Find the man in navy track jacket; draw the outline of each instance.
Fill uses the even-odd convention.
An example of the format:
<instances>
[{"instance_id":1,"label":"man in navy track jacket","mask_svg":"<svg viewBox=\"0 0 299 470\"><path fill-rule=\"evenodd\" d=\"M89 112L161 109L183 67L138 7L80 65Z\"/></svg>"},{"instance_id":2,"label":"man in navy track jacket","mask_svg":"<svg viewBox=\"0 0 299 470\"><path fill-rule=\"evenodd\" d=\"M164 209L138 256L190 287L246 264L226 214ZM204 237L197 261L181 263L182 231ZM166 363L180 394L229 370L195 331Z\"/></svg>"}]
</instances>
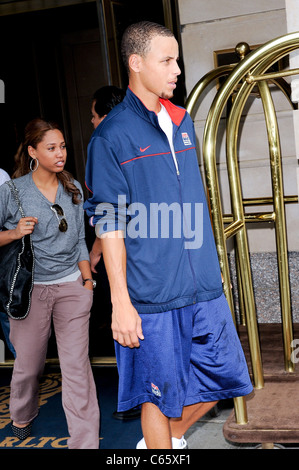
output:
<instances>
[{"instance_id":1,"label":"man in navy track jacket","mask_svg":"<svg viewBox=\"0 0 299 470\"><path fill-rule=\"evenodd\" d=\"M102 252L110 284L112 307L112 327L119 372L119 396L118 411L124 411L142 404L141 422L144 436L136 448L185 448L184 432L221 399L249 394L252 389L244 356L222 288L221 274L203 186L198 166L195 135L192 120L186 111L170 102L180 71L178 64L178 45L172 33L165 27L148 22L141 22L128 28L123 37L122 51L129 74L129 86L123 102L116 106L94 132L89 145L86 172L86 184L91 194L84 207L96 232L97 238L92 251Z\"/></svg>"}]
</instances>

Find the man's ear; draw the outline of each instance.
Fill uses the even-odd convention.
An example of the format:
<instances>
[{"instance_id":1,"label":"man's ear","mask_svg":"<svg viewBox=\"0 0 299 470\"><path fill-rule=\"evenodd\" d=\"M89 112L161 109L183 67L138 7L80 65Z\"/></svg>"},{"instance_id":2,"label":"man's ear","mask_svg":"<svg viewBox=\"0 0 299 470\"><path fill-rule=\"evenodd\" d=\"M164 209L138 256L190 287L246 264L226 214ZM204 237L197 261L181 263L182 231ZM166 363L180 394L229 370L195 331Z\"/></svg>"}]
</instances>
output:
<instances>
[{"instance_id":1,"label":"man's ear","mask_svg":"<svg viewBox=\"0 0 299 470\"><path fill-rule=\"evenodd\" d=\"M138 54L132 54L129 58L129 65L130 69L136 73L139 73L141 69L142 59L142 57Z\"/></svg>"}]
</instances>

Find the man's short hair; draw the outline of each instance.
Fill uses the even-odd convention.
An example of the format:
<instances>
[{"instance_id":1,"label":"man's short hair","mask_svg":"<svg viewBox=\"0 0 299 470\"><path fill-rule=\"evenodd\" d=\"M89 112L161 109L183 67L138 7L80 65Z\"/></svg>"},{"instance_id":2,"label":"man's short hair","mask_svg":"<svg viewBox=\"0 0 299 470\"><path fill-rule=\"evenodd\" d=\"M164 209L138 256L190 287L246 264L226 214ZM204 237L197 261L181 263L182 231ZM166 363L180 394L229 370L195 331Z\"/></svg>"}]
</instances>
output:
<instances>
[{"instance_id":1,"label":"man's short hair","mask_svg":"<svg viewBox=\"0 0 299 470\"><path fill-rule=\"evenodd\" d=\"M130 25L125 31L122 38L121 48L121 52L124 63L129 74L129 57L133 54L137 54L143 57L146 55L149 50L152 38L158 35L170 37L174 37L174 35L169 29L162 25L155 23L147 21L143 21Z\"/></svg>"},{"instance_id":2,"label":"man's short hair","mask_svg":"<svg viewBox=\"0 0 299 470\"><path fill-rule=\"evenodd\" d=\"M125 91L118 87L112 85L108 85L102 87L95 92L93 96L94 108L96 112L100 118L108 114L116 105L122 101L125 96Z\"/></svg>"}]
</instances>

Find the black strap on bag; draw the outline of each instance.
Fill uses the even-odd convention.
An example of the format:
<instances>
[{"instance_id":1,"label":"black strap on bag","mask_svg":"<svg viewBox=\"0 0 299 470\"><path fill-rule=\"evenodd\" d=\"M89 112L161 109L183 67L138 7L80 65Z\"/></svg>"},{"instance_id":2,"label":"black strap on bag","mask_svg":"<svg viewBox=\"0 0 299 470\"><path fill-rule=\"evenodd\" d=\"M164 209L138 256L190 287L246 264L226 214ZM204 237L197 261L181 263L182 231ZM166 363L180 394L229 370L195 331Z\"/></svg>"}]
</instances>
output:
<instances>
[{"instance_id":1,"label":"black strap on bag","mask_svg":"<svg viewBox=\"0 0 299 470\"><path fill-rule=\"evenodd\" d=\"M0 247L0 310L8 315L11 319L24 319L29 313L31 302L31 295L33 287L33 282L34 264L35 260L31 236L31 233L23 237L8 244ZM8 184L20 211L22 217L25 217L17 189L13 181L11 179L4 184Z\"/></svg>"}]
</instances>

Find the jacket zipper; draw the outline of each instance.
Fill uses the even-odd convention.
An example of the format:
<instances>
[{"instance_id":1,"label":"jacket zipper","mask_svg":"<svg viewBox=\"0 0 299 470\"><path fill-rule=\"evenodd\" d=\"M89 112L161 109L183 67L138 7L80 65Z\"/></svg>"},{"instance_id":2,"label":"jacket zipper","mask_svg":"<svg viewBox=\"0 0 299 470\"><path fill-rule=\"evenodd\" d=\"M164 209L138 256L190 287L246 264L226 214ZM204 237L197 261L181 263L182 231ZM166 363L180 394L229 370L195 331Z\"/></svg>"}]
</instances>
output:
<instances>
[{"instance_id":1,"label":"jacket zipper","mask_svg":"<svg viewBox=\"0 0 299 470\"><path fill-rule=\"evenodd\" d=\"M173 157L176 168L177 177L179 186L180 202L182 213L183 221L183 225L184 223L184 217L183 204L182 191L182 187L180 179L180 174L177 160L175 150L174 151ZM194 295L193 304L197 303L196 302L196 278L194 270L191 259L190 250L186 250L189 252L187 254L189 261L190 268L193 280L194 290ZM178 131L178 127L177 129L173 136L173 147L174 149L174 145L175 137Z\"/></svg>"},{"instance_id":2,"label":"jacket zipper","mask_svg":"<svg viewBox=\"0 0 299 470\"><path fill-rule=\"evenodd\" d=\"M173 159L175 165L176 171L177 176L180 176L180 170L179 172L178 162L175 154L175 150L174 153L171 151Z\"/></svg>"}]
</instances>

